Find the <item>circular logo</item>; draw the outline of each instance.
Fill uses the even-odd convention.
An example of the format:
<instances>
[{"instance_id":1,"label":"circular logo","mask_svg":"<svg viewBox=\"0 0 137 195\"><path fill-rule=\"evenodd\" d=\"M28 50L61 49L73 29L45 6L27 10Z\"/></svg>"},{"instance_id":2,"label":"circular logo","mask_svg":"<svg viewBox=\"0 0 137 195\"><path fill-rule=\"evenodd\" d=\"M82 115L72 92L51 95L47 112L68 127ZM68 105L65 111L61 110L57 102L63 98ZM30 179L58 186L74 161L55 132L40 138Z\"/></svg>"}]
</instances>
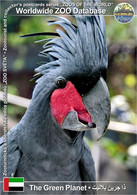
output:
<instances>
[{"instance_id":1,"label":"circular logo","mask_svg":"<svg viewBox=\"0 0 137 195\"><path fill-rule=\"evenodd\" d=\"M114 15L116 20L121 23L126 23L130 22L133 18L134 14L134 10L132 6L128 3L121 3L117 5L114 10Z\"/></svg>"}]
</instances>

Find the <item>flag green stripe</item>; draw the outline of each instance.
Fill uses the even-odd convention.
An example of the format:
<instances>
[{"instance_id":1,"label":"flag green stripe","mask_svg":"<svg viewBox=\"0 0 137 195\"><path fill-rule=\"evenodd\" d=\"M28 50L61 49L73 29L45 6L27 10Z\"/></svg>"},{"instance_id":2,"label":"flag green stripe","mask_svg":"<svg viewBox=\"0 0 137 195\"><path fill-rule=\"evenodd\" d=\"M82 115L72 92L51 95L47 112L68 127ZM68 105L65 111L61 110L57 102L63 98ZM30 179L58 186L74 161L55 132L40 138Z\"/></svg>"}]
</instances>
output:
<instances>
[{"instance_id":1,"label":"flag green stripe","mask_svg":"<svg viewBox=\"0 0 137 195\"><path fill-rule=\"evenodd\" d=\"M9 182L24 182L24 178L9 178Z\"/></svg>"}]
</instances>

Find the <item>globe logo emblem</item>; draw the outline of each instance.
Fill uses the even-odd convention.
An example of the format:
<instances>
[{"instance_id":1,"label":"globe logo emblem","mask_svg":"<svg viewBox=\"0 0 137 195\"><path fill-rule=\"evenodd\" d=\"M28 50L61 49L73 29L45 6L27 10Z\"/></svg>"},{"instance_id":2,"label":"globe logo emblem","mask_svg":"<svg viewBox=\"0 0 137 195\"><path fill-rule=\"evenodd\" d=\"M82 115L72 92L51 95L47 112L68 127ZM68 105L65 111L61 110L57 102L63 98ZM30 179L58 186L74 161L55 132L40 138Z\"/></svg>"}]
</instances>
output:
<instances>
[{"instance_id":1,"label":"globe logo emblem","mask_svg":"<svg viewBox=\"0 0 137 195\"><path fill-rule=\"evenodd\" d=\"M134 14L134 10L132 6L128 3L121 3L117 5L114 10L114 15L116 20L121 23L129 23L133 18Z\"/></svg>"}]
</instances>

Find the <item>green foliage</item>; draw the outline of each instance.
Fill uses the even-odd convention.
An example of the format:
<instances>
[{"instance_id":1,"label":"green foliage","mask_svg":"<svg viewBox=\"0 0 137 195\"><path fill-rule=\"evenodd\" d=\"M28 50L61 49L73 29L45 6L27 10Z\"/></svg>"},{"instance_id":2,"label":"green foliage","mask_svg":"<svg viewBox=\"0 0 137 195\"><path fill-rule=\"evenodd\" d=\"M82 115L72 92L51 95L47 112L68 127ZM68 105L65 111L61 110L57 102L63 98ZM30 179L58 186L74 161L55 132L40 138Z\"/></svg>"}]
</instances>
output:
<instances>
[{"instance_id":1,"label":"green foliage","mask_svg":"<svg viewBox=\"0 0 137 195\"><path fill-rule=\"evenodd\" d=\"M18 118L19 117L20 119L20 115L21 116L25 113L26 109L26 108L21 107L9 104L8 105L8 116L12 116L14 118Z\"/></svg>"},{"instance_id":2,"label":"green foliage","mask_svg":"<svg viewBox=\"0 0 137 195\"><path fill-rule=\"evenodd\" d=\"M107 152L110 157L121 163L126 163L126 161L128 157L127 151L127 147L122 143L121 142L117 143L112 140L112 139L105 137L103 137L99 142L99 143ZM92 140L85 137L84 138L85 142L86 142L90 149L92 146L93 144L94 146L94 142Z\"/></svg>"},{"instance_id":3,"label":"green foliage","mask_svg":"<svg viewBox=\"0 0 137 195\"><path fill-rule=\"evenodd\" d=\"M134 74L128 74L125 78L125 83L128 87L133 88L135 87L136 83L136 78Z\"/></svg>"},{"instance_id":4,"label":"green foliage","mask_svg":"<svg viewBox=\"0 0 137 195\"><path fill-rule=\"evenodd\" d=\"M24 65L24 61L21 59L16 59L13 64L13 68L17 70L21 70L22 69Z\"/></svg>"},{"instance_id":5,"label":"green foliage","mask_svg":"<svg viewBox=\"0 0 137 195\"><path fill-rule=\"evenodd\" d=\"M114 158L119 161L122 162L126 160L127 154L125 146L121 143L116 143L110 139L108 138L104 138L100 141L101 143L101 145L105 148L108 153L110 157Z\"/></svg>"},{"instance_id":6,"label":"green foliage","mask_svg":"<svg viewBox=\"0 0 137 195\"><path fill-rule=\"evenodd\" d=\"M135 16L133 19L130 23L124 24L122 24L115 20L115 18L113 16L111 17L106 16L105 18L106 24L106 36L109 41L113 41L123 43L125 43L126 40L126 44L129 42L131 42L131 39L135 39L136 37L136 32L135 34L136 30L137 23L137 19ZM134 42L133 43L134 45Z\"/></svg>"},{"instance_id":7,"label":"green foliage","mask_svg":"<svg viewBox=\"0 0 137 195\"><path fill-rule=\"evenodd\" d=\"M112 97L119 94L124 95L131 108L131 112L133 112L133 116L135 111L136 98L135 86L136 88L136 79L135 70L136 64L135 66L136 60L135 52L137 45L136 38L137 32L136 28L137 24L137 19L135 16L132 21L127 24L122 24L117 21L116 21L114 17L105 17L106 25L106 34L108 46L109 61L108 74L108 79L107 84L108 82L110 92L110 96ZM131 122L135 121L132 116Z\"/></svg>"},{"instance_id":8,"label":"green foliage","mask_svg":"<svg viewBox=\"0 0 137 195\"><path fill-rule=\"evenodd\" d=\"M29 43L31 44L35 41L46 37L44 36L23 38L20 38L20 36L27 34L39 32L47 32L54 31L54 27L53 26L49 26L47 22L46 21L51 19L50 17L46 17L37 16L33 17L24 17L22 20L21 19L19 24L17 21L16 25L18 26L14 26L15 30L14 29L9 33L8 34L8 40L9 44L13 47L17 47L22 45L23 44L27 43L28 45ZM9 29L12 24L12 21L17 17L13 16L10 16L8 22Z\"/></svg>"},{"instance_id":9,"label":"green foliage","mask_svg":"<svg viewBox=\"0 0 137 195\"><path fill-rule=\"evenodd\" d=\"M19 95L19 92L16 86L12 84L13 85L8 85L8 93L10 94Z\"/></svg>"}]
</instances>

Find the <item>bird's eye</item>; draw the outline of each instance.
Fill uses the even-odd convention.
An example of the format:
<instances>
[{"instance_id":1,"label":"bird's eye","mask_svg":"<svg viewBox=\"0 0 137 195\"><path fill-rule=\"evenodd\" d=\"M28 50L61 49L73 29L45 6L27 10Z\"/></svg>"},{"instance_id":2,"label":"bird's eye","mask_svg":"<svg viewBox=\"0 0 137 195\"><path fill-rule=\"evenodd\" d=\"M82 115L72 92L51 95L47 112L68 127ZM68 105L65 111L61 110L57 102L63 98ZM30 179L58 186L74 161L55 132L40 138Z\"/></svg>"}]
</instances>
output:
<instances>
[{"instance_id":1,"label":"bird's eye","mask_svg":"<svg viewBox=\"0 0 137 195\"><path fill-rule=\"evenodd\" d=\"M65 88L67 83L66 79L63 77L61 76L57 78L56 77L55 82L58 88Z\"/></svg>"}]
</instances>

